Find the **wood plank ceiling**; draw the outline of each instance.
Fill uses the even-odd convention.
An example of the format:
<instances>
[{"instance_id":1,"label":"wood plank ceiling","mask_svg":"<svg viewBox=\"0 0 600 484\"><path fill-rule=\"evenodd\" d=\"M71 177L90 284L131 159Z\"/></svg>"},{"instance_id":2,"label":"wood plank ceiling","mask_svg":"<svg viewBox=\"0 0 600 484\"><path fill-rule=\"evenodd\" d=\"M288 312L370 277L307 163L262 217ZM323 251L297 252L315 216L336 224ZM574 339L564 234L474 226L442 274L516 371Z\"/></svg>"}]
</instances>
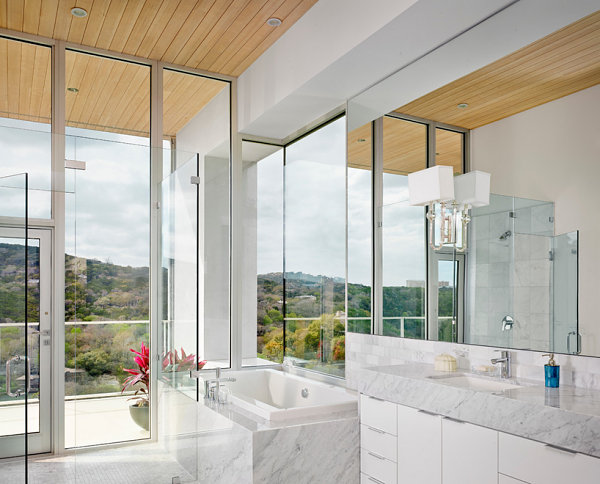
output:
<instances>
[{"instance_id":1,"label":"wood plank ceiling","mask_svg":"<svg viewBox=\"0 0 600 484\"><path fill-rule=\"evenodd\" d=\"M238 76L315 4L317 0L31 0L0 0L0 27L89 46L233 76ZM86 18L74 18L69 11L75 6L83 8L89 13ZM265 23L271 17L282 19L282 24L275 29Z\"/></svg>"},{"instance_id":2,"label":"wood plank ceiling","mask_svg":"<svg viewBox=\"0 0 600 484\"><path fill-rule=\"evenodd\" d=\"M6 0L0 0L0 27L67 41L75 43L233 76L238 76L318 0ZM107 58L68 51L66 57L66 119L69 126L142 136L148 136L150 127L150 72L148 67ZM0 116L49 123L51 114L51 65L49 48L0 38ZM165 71L164 80L163 130L165 138L172 137L217 94L229 84L217 80ZM75 19L69 11L75 6L87 9L88 17ZM282 19L282 25L274 29L265 23L271 17Z\"/></svg>"},{"instance_id":3,"label":"wood plank ceiling","mask_svg":"<svg viewBox=\"0 0 600 484\"><path fill-rule=\"evenodd\" d=\"M482 126L593 86L600 83L600 10L505 57L436 90L397 109L398 112L472 129ZM469 106L463 109L456 107L462 102Z\"/></svg>"},{"instance_id":4,"label":"wood plank ceiling","mask_svg":"<svg viewBox=\"0 0 600 484\"><path fill-rule=\"evenodd\" d=\"M397 109L396 113L409 115L470 129L479 127L593 86L600 83L600 10L551 34L509 55L405 105ZM384 171L392 173L405 174L424 168L426 142L420 125L415 123L395 124L394 129L386 129L385 124L389 118L384 118ZM349 167L371 169L371 129L369 124L348 133L348 153ZM458 172L458 162L462 155L462 141L460 133L438 129L436 133L436 164L453 165ZM461 103L467 103L468 107L462 109L457 106Z\"/></svg>"},{"instance_id":5,"label":"wood plank ceiling","mask_svg":"<svg viewBox=\"0 0 600 484\"><path fill-rule=\"evenodd\" d=\"M383 172L404 175L423 169L427 167L427 129L425 125L386 116L383 121ZM455 173L462 173L462 155L463 137L462 133L441 129L436 129L436 164L452 166ZM349 133L348 138L348 163L351 168L371 169L372 145L371 125L367 124Z\"/></svg>"}]
</instances>

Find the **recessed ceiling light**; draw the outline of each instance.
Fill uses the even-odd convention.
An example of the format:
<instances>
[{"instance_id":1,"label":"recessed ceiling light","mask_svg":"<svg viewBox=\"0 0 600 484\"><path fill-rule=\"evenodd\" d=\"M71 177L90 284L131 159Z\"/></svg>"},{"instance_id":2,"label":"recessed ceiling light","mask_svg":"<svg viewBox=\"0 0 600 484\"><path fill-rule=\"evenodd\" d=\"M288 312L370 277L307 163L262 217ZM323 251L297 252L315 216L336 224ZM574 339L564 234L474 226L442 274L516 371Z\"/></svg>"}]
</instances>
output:
<instances>
[{"instance_id":1,"label":"recessed ceiling light","mask_svg":"<svg viewBox=\"0 0 600 484\"><path fill-rule=\"evenodd\" d=\"M466 103L459 103L457 106L458 108L463 109L468 107L468 104Z\"/></svg>"},{"instance_id":2,"label":"recessed ceiling light","mask_svg":"<svg viewBox=\"0 0 600 484\"><path fill-rule=\"evenodd\" d=\"M274 18L269 18L266 23L270 26L272 27L276 27L280 26L282 22L281 19L273 17Z\"/></svg>"},{"instance_id":3,"label":"recessed ceiling light","mask_svg":"<svg viewBox=\"0 0 600 484\"><path fill-rule=\"evenodd\" d=\"M79 89L74 87L67 87L67 91L75 93L78 93L79 91Z\"/></svg>"},{"instance_id":4,"label":"recessed ceiling light","mask_svg":"<svg viewBox=\"0 0 600 484\"><path fill-rule=\"evenodd\" d=\"M79 7L75 7L71 9L71 14L76 17L79 18L83 18L87 16L88 14L88 12L84 9Z\"/></svg>"}]
</instances>

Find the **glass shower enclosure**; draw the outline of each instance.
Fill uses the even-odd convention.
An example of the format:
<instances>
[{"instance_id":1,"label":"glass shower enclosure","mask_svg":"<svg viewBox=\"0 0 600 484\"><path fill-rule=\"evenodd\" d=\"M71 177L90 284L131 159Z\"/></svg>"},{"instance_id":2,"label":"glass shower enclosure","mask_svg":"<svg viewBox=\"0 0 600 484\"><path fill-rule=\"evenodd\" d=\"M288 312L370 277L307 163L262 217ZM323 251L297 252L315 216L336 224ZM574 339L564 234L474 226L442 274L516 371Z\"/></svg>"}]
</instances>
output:
<instances>
[{"instance_id":1,"label":"glass shower enclosure","mask_svg":"<svg viewBox=\"0 0 600 484\"><path fill-rule=\"evenodd\" d=\"M492 194L489 206L473 209L470 231L469 252L467 257L465 343L575 354L580 351L577 314L578 232L555 235L554 203Z\"/></svg>"}]
</instances>

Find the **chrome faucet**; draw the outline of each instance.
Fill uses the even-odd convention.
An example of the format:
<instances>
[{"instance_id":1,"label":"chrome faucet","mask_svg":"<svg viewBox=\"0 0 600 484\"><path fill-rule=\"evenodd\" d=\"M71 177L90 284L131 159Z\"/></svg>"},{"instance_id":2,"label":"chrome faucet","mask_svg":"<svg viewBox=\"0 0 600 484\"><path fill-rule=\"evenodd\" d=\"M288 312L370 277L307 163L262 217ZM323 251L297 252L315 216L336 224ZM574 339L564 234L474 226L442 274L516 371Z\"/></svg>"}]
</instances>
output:
<instances>
[{"instance_id":1,"label":"chrome faucet","mask_svg":"<svg viewBox=\"0 0 600 484\"><path fill-rule=\"evenodd\" d=\"M204 398L214 401L218 401L219 399L220 386L222 382L234 382L237 380L234 378L221 378L221 368L217 367L215 371L216 372L215 379L204 380Z\"/></svg>"},{"instance_id":2,"label":"chrome faucet","mask_svg":"<svg viewBox=\"0 0 600 484\"><path fill-rule=\"evenodd\" d=\"M511 378L511 357L510 352L506 350L501 350L501 358L492 358L491 363L495 365L501 362L501 378Z\"/></svg>"}]
</instances>

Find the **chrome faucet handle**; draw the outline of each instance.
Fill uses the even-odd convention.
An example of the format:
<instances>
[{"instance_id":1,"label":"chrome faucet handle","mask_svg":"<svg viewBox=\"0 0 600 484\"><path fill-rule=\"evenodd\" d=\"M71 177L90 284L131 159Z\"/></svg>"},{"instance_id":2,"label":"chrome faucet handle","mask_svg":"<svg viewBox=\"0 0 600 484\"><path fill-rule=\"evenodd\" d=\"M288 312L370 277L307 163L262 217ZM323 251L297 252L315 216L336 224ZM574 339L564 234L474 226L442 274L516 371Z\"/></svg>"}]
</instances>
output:
<instances>
[{"instance_id":1,"label":"chrome faucet handle","mask_svg":"<svg viewBox=\"0 0 600 484\"><path fill-rule=\"evenodd\" d=\"M215 370L215 375L217 376L215 376L217 380L220 379L221 372L221 368L219 367L218 366Z\"/></svg>"}]
</instances>

